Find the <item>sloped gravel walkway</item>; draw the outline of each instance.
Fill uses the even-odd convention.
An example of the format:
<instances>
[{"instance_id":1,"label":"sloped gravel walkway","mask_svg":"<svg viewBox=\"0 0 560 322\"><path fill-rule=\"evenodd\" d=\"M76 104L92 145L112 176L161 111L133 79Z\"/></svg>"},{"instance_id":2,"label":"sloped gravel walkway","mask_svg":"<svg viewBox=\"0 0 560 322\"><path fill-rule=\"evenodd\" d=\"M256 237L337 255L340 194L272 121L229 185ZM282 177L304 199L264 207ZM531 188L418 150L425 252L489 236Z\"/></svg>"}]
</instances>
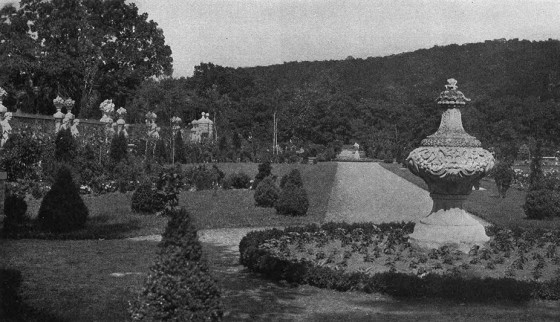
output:
<instances>
[{"instance_id":1,"label":"sloped gravel walkway","mask_svg":"<svg viewBox=\"0 0 560 322\"><path fill-rule=\"evenodd\" d=\"M383 168L376 163L340 162L338 166L333 189L329 201L328 209L325 221L368 222L378 223L396 221L417 221L427 215L432 207L432 202L428 192Z\"/></svg>"}]
</instances>

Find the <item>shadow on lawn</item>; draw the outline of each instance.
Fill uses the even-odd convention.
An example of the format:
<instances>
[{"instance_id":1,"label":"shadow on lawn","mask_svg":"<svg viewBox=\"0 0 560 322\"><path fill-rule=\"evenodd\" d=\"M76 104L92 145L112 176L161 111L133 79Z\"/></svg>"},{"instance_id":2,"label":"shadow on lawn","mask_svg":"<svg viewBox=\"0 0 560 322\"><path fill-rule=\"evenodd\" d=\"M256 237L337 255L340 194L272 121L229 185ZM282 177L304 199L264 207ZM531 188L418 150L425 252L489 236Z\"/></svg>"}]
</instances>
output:
<instances>
[{"instance_id":1,"label":"shadow on lawn","mask_svg":"<svg viewBox=\"0 0 560 322\"><path fill-rule=\"evenodd\" d=\"M294 305L294 299L313 295L316 291L302 290L273 282L267 280L249 271L239 264L239 253L231 247L212 245L204 242L203 246L213 276L217 280L222 292L222 300L224 304L225 321L264 321L293 320L295 316L304 312L306 307Z\"/></svg>"},{"instance_id":2,"label":"shadow on lawn","mask_svg":"<svg viewBox=\"0 0 560 322\"><path fill-rule=\"evenodd\" d=\"M23 302L18 293L18 290L22 282L22 275L19 270L2 268L0 271L0 321L31 321L52 322L65 321L53 315L33 308Z\"/></svg>"}]
</instances>

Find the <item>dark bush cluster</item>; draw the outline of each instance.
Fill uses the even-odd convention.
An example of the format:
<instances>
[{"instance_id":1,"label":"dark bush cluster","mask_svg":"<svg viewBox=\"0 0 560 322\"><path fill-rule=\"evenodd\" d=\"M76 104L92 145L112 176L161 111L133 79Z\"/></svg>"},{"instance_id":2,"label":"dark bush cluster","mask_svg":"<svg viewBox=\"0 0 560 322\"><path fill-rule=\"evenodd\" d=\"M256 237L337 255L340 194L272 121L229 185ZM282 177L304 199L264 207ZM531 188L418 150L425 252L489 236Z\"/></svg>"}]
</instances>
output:
<instances>
[{"instance_id":1,"label":"dark bush cluster","mask_svg":"<svg viewBox=\"0 0 560 322\"><path fill-rule=\"evenodd\" d=\"M4 213L5 217L3 223L3 229L5 233L15 232L21 229L30 219L26 216L27 207L27 203L23 197L13 193L9 193L6 197L4 201Z\"/></svg>"},{"instance_id":2,"label":"dark bush cluster","mask_svg":"<svg viewBox=\"0 0 560 322\"><path fill-rule=\"evenodd\" d=\"M280 190L276 184L275 177L269 176L260 181L255 191L254 196L256 206L263 207L274 207L278 199L280 194Z\"/></svg>"},{"instance_id":3,"label":"dark bush cluster","mask_svg":"<svg viewBox=\"0 0 560 322\"><path fill-rule=\"evenodd\" d=\"M21 134L13 134L6 142L2 150L0 157L0 165L3 170L7 172L9 182L10 181L15 181L18 179L24 179L35 173L33 167L41 158L43 150L40 143L30 137L19 135Z\"/></svg>"},{"instance_id":4,"label":"dark bush cluster","mask_svg":"<svg viewBox=\"0 0 560 322\"><path fill-rule=\"evenodd\" d=\"M208 190L216 187L221 184L225 175L219 168L215 165L209 168L205 165L200 165L198 166L189 168L185 173L185 180L190 186L194 186L198 190Z\"/></svg>"},{"instance_id":5,"label":"dark bush cluster","mask_svg":"<svg viewBox=\"0 0 560 322\"><path fill-rule=\"evenodd\" d=\"M275 205L275 209L279 214L293 216L305 216L309 207L309 202L306 190L303 187L303 182L299 169L294 169L286 175L282 177L280 184L281 190L279 197Z\"/></svg>"},{"instance_id":6,"label":"dark bush cluster","mask_svg":"<svg viewBox=\"0 0 560 322\"><path fill-rule=\"evenodd\" d=\"M500 161L495 167L492 171L492 176L493 176L499 193L502 198L505 198L507 191L510 187L513 182L515 175L515 173L512 168L510 162Z\"/></svg>"},{"instance_id":7,"label":"dark bush cluster","mask_svg":"<svg viewBox=\"0 0 560 322\"><path fill-rule=\"evenodd\" d=\"M40 207L37 220L40 227L44 230L58 233L67 232L78 229L83 228L86 222L89 212L87 207L79 194L79 189L72 179L71 171L63 165L58 172L56 179L50 190L45 196Z\"/></svg>"},{"instance_id":8,"label":"dark bush cluster","mask_svg":"<svg viewBox=\"0 0 560 322\"><path fill-rule=\"evenodd\" d=\"M61 129L57 134L55 140L55 157L56 161L61 162L70 163L76 158L77 154L77 144L71 133L70 129Z\"/></svg>"},{"instance_id":9,"label":"dark bush cluster","mask_svg":"<svg viewBox=\"0 0 560 322\"><path fill-rule=\"evenodd\" d=\"M209 273L207 264L202 255L202 248L191 218L185 208L168 210L170 219L161 240L155 263L151 266L149 275L138 299L131 302L130 311L132 319L136 321L218 321L222 319L223 313L223 307L220 297L220 291Z\"/></svg>"},{"instance_id":10,"label":"dark bush cluster","mask_svg":"<svg viewBox=\"0 0 560 322\"><path fill-rule=\"evenodd\" d=\"M258 172L254 179L252 187L252 189L256 189L261 181L265 179L267 177L272 175L272 166L270 162L264 162L258 165Z\"/></svg>"},{"instance_id":11,"label":"dark bush cluster","mask_svg":"<svg viewBox=\"0 0 560 322\"><path fill-rule=\"evenodd\" d=\"M532 298L554 300L560 298L560 280L554 280L549 282L523 281L507 278L482 278L472 277L467 279L454 275L441 275L431 273L422 277L394 272L377 273L372 275L364 272L349 273L325 266L320 266L310 261L304 260L295 261L275 256L261 246L272 239L277 240L294 232L301 234L306 232L313 233L323 229L329 235L336 234L340 231L353 231L360 227L364 234L381 233L396 229L401 229L403 233L412 233L414 223L393 223L381 225L364 224L328 223L321 226L311 225L304 227L292 227L281 230L276 229L251 232L240 241L240 263L252 270L275 280L284 280L290 283L304 284L341 291L357 290L369 293L380 292L398 297L411 298L443 298L461 301L482 302L490 300L503 300L526 301Z\"/></svg>"},{"instance_id":12,"label":"dark bush cluster","mask_svg":"<svg viewBox=\"0 0 560 322\"><path fill-rule=\"evenodd\" d=\"M144 183L138 187L135 191L132 196L131 203L131 207L134 212L143 213L154 213L163 210L165 207L165 202L157 192L157 190L153 188L151 183Z\"/></svg>"},{"instance_id":13,"label":"dark bush cluster","mask_svg":"<svg viewBox=\"0 0 560 322\"><path fill-rule=\"evenodd\" d=\"M249 175L246 174L242 172L235 172L237 173L232 173L227 175L224 180L222 185L223 189L246 189L250 188L251 184Z\"/></svg>"},{"instance_id":14,"label":"dark bush cluster","mask_svg":"<svg viewBox=\"0 0 560 322\"><path fill-rule=\"evenodd\" d=\"M546 175L543 173L542 166L542 160L540 144L537 144L537 148L531 163L531 172L529 178L529 188L526 197L525 203L523 207L527 217L531 219L550 219L556 216L560 216L560 178L553 174Z\"/></svg>"},{"instance_id":15,"label":"dark bush cluster","mask_svg":"<svg viewBox=\"0 0 560 322\"><path fill-rule=\"evenodd\" d=\"M127 158L127 140L125 136L124 137L124 132L119 133L121 134L116 134L112 139L110 146L109 152L109 156L113 163L119 163Z\"/></svg>"}]
</instances>

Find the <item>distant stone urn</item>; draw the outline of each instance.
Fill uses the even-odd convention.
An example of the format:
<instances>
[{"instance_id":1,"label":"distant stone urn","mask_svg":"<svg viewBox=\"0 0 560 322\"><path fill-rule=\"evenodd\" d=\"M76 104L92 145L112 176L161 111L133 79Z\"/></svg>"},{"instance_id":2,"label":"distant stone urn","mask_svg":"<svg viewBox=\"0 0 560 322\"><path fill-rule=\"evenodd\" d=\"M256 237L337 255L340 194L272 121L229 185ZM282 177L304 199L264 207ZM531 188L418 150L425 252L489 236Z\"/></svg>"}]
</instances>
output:
<instances>
[{"instance_id":1,"label":"distant stone urn","mask_svg":"<svg viewBox=\"0 0 560 322\"><path fill-rule=\"evenodd\" d=\"M459 108L465 105L470 99L466 98L462 92L458 91L455 79L449 79L445 90L440 95L437 101L438 105L446 109L442 116L439 129L421 142L421 146L410 153L406 161L410 171L424 180L428 186L433 205L431 213L416 224L413 234L409 235L409 240L413 246L426 249L437 248L447 245L467 253L475 245L483 246L489 239L485 232L484 226L475 218L463 209L463 203L471 192L473 187L494 167L494 158L490 152L482 148L479 140L465 132L463 127Z\"/></svg>"}]
</instances>

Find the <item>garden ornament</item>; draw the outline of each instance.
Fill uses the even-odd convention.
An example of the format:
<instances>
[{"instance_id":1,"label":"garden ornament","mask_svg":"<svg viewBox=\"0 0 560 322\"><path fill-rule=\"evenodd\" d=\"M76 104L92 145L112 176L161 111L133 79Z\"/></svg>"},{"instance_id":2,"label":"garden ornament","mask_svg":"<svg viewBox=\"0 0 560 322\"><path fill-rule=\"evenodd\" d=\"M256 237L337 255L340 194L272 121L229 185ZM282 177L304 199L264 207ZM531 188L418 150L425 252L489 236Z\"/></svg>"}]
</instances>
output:
<instances>
[{"instance_id":1,"label":"garden ornament","mask_svg":"<svg viewBox=\"0 0 560 322\"><path fill-rule=\"evenodd\" d=\"M442 115L440 126L436 133L430 135L421 142L421 146L411 152L406 160L407 165L410 171L424 180L429 188L430 196L433 201L433 208L430 214L419 221L409 239L412 245L422 248L438 248L445 245L467 252L475 245L483 246L489 239L485 232L484 226L463 208L463 203L472 191L473 186L477 184L494 166L494 158L490 152L482 148L479 140L465 132L462 124L461 113L458 107L463 107L470 99L466 98L463 93L457 90L457 81L449 78L446 90L442 92L437 100L437 104L445 109Z\"/></svg>"},{"instance_id":2,"label":"garden ornament","mask_svg":"<svg viewBox=\"0 0 560 322\"><path fill-rule=\"evenodd\" d=\"M80 120L78 119L74 119L73 123L72 121L71 132L72 136L75 137L79 136L79 132L77 128L78 124L79 126Z\"/></svg>"},{"instance_id":3,"label":"garden ornament","mask_svg":"<svg viewBox=\"0 0 560 322\"><path fill-rule=\"evenodd\" d=\"M2 130L2 137L0 143L0 145L2 148L10 136L12 132L12 129L10 124L9 123L12 117L12 113L10 112L6 112L2 120L0 123Z\"/></svg>"}]
</instances>

